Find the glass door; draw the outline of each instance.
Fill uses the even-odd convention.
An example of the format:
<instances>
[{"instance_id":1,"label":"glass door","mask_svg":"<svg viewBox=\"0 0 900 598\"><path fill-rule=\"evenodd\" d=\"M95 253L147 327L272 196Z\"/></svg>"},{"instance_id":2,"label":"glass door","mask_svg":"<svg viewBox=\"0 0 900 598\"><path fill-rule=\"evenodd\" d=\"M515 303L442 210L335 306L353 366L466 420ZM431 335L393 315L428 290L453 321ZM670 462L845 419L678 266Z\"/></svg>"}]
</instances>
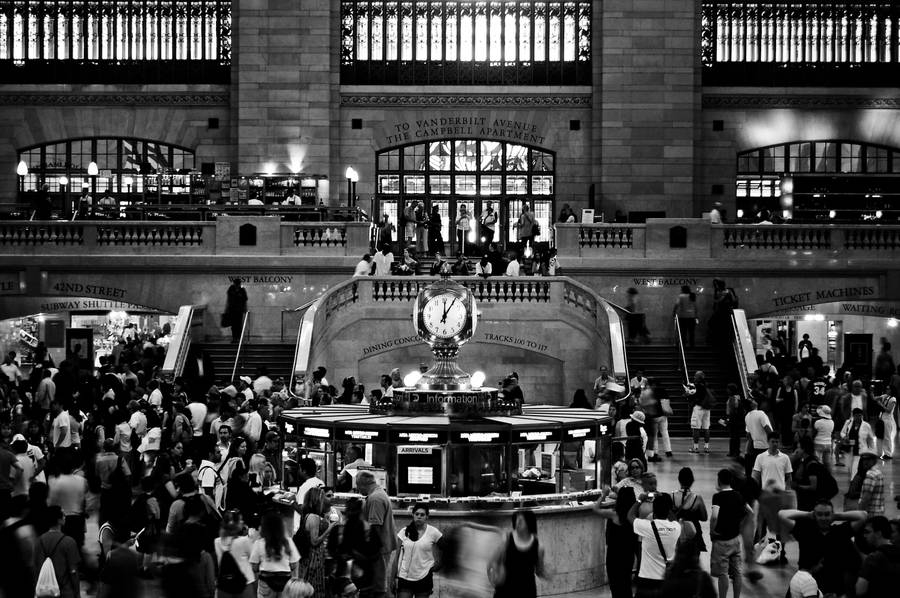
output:
<instances>
[{"instance_id":1,"label":"glass door","mask_svg":"<svg viewBox=\"0 0 900 598\"><path fill-rule=\"evenodd\" d=\"M439 251L445 256L447 255L447 250L450 246L451 237L450 216L450 199L431 199L427 204L430 223L430 215L435 206L437 207L440 218L440 229L436 231L429 229L428 232L429 237L427 250L429 255L432 256Z\"/></svg>"}]
</instances>

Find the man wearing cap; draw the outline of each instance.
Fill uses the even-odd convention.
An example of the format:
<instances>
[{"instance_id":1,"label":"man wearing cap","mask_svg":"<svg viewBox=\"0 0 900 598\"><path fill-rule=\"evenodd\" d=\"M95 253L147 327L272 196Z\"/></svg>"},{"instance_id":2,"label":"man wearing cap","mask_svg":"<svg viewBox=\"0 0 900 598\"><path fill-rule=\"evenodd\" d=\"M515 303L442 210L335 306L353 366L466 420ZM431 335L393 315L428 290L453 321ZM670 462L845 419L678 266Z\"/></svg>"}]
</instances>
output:
<instances>
[{"instance_id":1,"label":"man wearing cap","mask_svg":"<svg viewBox=\"0 0 900 598\"><path fill-rule=\"evenodd\" d=\"M646 422L646 418L644 413L640 411L633 411L629 417L625 426L625 433L627 437L625 444L626 455L626 459L638 458L644 465L645 471L647 466L646 462L645 451L647 440L647 434L644 428Z\"/></svg>"},{"instance_id":2,"label":"man wearing cap","mask_svg":"<svg viewBox=\"0 0 900 598\"><path fill-rule=\"evenodd\" d=\"M820 405L816 410L816 414L817 418L813 425L813 430L814 450L816 458L825 466L829 473L833 473L834 464L833 449L833 441L834 423L832 417L832 409L827 405Z\"/></svg>"},{"instance_id":3,"label":"man wearing cap","mask_svg":"<svg viewBox=\"0 0 900 598\"><path fill-rule=\"evenodd\" d=\"M815 579L809 571L799 569L791 579L789 585L790 598L822 598L822 594Z\"/></svg>"}]
</instances>

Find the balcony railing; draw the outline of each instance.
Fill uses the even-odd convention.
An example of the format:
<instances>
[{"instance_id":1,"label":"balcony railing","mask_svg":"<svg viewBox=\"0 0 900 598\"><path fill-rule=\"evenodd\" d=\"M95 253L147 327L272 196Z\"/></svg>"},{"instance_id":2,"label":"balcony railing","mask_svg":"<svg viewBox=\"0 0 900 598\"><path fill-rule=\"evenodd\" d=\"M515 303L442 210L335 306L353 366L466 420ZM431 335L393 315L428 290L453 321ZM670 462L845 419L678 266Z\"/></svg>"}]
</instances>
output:
<instances>
[{"instance_id":1,"label":"balcony railing","mask_svg":"<svg viewBox=\"0 0 900 598\"><path fill-rule=\"evenodd\" d=\"M689 255L693 258L761 257L778 255L796 257L827 256L831 258L856 258L894 256L900 251L900 225L829 225L825 226L789 224L774 225L736 224L711 225L706 219L680 220L652 219L645 224L555 224L557 248L561 257L620 259L666 258L679 259L679 255ZM688 241L686 248L674 248L670 246L670 232L675 226L685 228Z\"/></svg>"},{"instance_id":2,"label":"balcony railing","mask_svg":"<svg viewBox=\"0 0 900 598\"><path fill-rule=\"evenodd\" d=\"M227 0L19 0L0 3L0 82L9 83L228 83L231 57L231 2Z\"/></svg>"},{"instance_id":3,"label":"balcony railing","mask_svg":"<svg viewBox=\"0 0 900 598\"><path fill-rule=\"evenodd\" d=\"M245 253L249 248L241 243L235 227L249 221L241 218L228 218L212 222L144 222L100 221L0 221L0 255L114 255L118 254L139 255L177 254L182 255L211 255ZM261 245L270 243L270 237L279 240L267 250L272 254L283 255L334 256L359 256L369 250L369 223L349 222L293 223L274 221L259 224L260 230L265 226L271 228L256 233ZM224 226L224 234L217 235L217 229ZM259 220L251 220L250 224L255 225Z\"/></svg>"},{"instance_id":4,"label":"balcony railing","mask_svg":"<svg viewBox=\"0 0 900 598\"><path fill-rule=\"evenodd\" d=\"M900 45L898 39L900 9L894 0L864 0L851 2L836 0L777 2L752 0L703 1L701 31L701 54L704 67L703 82L707 85L794 85L891 86L900 69Z\"/></svg>"}]
</instances>

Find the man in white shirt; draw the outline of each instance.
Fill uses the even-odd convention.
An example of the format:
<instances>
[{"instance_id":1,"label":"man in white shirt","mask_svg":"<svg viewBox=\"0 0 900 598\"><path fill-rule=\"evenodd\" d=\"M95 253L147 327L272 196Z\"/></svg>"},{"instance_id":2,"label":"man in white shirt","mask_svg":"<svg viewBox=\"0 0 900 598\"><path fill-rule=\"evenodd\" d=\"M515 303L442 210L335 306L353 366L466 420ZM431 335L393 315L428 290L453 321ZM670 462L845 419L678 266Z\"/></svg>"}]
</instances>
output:
<instances>
[{"instance_id":1,"label":"man in white shirt","mask_svg":"<svg viewBox=\"0 0 900 598\"><path fill-rule=\"evenodd\" d=\"M148 402L153 408L161 407L163 396L162 392L159 387L159 382L156 380L152 380L148 382L147 388L149 389Z\"/></svg>"},{"instance_id":2,"label":"man in white shirt","mask_svg":"<svg viewBox=\"0 0 900 598\"><path fill-rule=\"evenodd\" d=\"M193 431L193 439L200 439L203 435L203 429L208 411L208 408L203 398L198 397L187 406L191 414L191 423Z\"/></svg>"},{"instance_id":3,"label":"man in white shirt","mask_svg":"<svg viewBox=\"0 0 900 598\"><path fill-rule=\"evenodd\" d=\"M37 403L44 412L48 411L52 402L55 398L56 386L52 379L52 374L49 368L44 368L42 372L42 378L37 387L35 394L35 399Z\"/></svg>"},{"instance_id":4,"label":"man in white shirt","mask_svg":"<svg viewBox=\"0 0 900 598\"><path fill-rule=\"evenodd\" d=\"M752 476L761 489L759 500L759 519L766 524L767 529L777 535L782 545L781 562L786 562L784 547L788 534L784 529L778 516L779 510L795 508L796 502L795 495L790 491L792 478L792 465L789 456L779 450L780 446L780 432L769 432L768 437L768 450L757 456L753 467Z\"/></svg>"},{"instance_id":5,"label":"man in white shirt","mask_svg":"<svg viewBox=\"0 0 900 598\"><path fill-rule=\"evenodd\" d=\"M673 502L671 496L665 493L648 493L639 495L639 501L632 506L627 516L632 523L635 534L641 538L641 556L640 567L636 581L637 595L648 594L655 594L661 587L665 576L667 563L674 558L678 539L682 530L681 524L670 520L673 509ZM651 503L653 513L646 518L639 518L638 513L644 503Z\"/></svg>"},{"instance_id":6,"label":"man in white shirt","mask_svg":"<svg viewBox=\"0 0 900 598\"><path fill-rule=\"evenodd\" d=\"M17 385L22 381L23 377L22 373L14 359L16 354L11 350L0 367L0 369L11 385Z\"/></svg>"},{"instance_id":7,"label":"man in white shirt","mask_svg":"<svg viewBox=\"0 0 900 598\"><path fill-rule=\"evenodd\" d=\"M768 446L768 436L773 430L772 426L766 413L759 409L756 400L749 399L750 408L748 412L745 416L745 429L749 439L752 444L752 448L747 448L746 461L746 473L749 478L752 474L752 470L757 456L767 450Z\"/></svg>"},{"instance_id":8,"label":"man in white shirt","mask_svg":"<svg viewBox=\"0 0 900 598\"><path fill-rule=\"evenodd\" d=\"M367 276L371 274L372 260L372 256L367 253L362 256L362 258L358 264L356 265L353 277Z\"/></svg>"},{"instance_id":9,"label":"man in white shirt","mask_svg":"<svg viewBox=\"0 0 900 598\"><path fill-rule=\"evenodd\" d=\"M245 416L245 421L243 429L243 433L247 439L251 441L254 446L259 442L263 429L263 421L261 416L258 412L258 405L256 399L249 401L248 407L248 411Z\"/></svg>"},{"instance_id":10,"label":"man in white shirt","mask_svg":"<svg viewBox=\"0 0 900 598\"><path fill-rule=\"evenodd\" d=\"M381 248L375 255L373 259L375 266L375 276L387 276L391 275L391 267L394 261L394 255L390 250L389 245L384 244Z\"/></svg>"},{"instance_id":11,"label":"man in white shirt","mask_svg":"<svg viewBox=\"0 0 900 598\"><path fill-rule=\"evenodd\" d=\"M324 486L324 482L320 479L316 477L318 467L316 461L310 458L302 458L299 463L299 471L302 481L298 489L296 497L298 505L303 505L304 498L309 489L316 487L320 487Z\"/></svg>"},{"instance_id":12,"label":"man in white shirt","mask_svg":"<svg viewBox=\"0 0 900 598\"><path fill-rule=\"evenodd\" d=\"M51 428L51 446L57 449L62 448L69 448L72 444L72 437L70 429L70 419L69 414L58 401L54 401L51 405L51 416L53 417Z\"/></svg>"},{"instance_id":13,"label":"man in white shirt","mask_svg":"<svg viewBox=\"0 0 900 598\"><path fill-rule=\"evenodd\" d=\"M136 433L139 438L143 439L147 432L147 426L148 424L146 415L140 410L140 407L137 401L133 400L129 402L128 407L131 412L131 415L128 422L131 427Z\"/></svg>"},{"instance_id":14,"label":"man in white shirt","mask_svg":"<svg viewBox=\"0 0 900 598\"><path fill-rule=\"evenodd\" d=\"M254 381L253 379L252 388L253 392L257 397L261 397L266 392L271 390L274 381L268 376L267 368L264 366L260 366L257 371L258 375Z\"/></svg>"},{"instance_id":15,"label":"man in white shirt","mask_svg":"<svg viewBox=\"0 0 900 598\"><path fill-rule=\"evenodd\" d=\"M516 257L514 260L510 261L507 267L505 272L505 276L516 277L521 275L521 269L520 258Z\"/></svg>"}]
</instances>

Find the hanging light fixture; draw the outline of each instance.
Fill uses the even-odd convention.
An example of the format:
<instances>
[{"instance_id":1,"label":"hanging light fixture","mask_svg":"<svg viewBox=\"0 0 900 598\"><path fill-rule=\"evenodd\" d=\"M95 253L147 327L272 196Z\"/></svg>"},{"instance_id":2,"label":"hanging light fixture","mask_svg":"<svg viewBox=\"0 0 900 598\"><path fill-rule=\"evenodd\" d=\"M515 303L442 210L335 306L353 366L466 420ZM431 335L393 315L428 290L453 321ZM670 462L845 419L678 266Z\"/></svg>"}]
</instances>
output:
<instances>
[{"instance_id":1,"label":"hanging light fixture","mask_svg":"<svg viewBox=\"0 0 900 598\"><path fill-rule=\"evenodd\" d=\"M20 162L18 163L16 171L18 176L26 176L28 173L28 166L24 160L20 160Z\"/></svg>"},{"instance_id":2,"label":"hanging light fixture","mask_svg":"<svg viewBox=\"0 0 900 598\"><path fill-rule=\"evenodd\" d=\"M88 166L87 169L87 174L90 176L97 176L99 173L99 171L97 163L93 161L91 161Z\"/></svg>"}]
</instances>

